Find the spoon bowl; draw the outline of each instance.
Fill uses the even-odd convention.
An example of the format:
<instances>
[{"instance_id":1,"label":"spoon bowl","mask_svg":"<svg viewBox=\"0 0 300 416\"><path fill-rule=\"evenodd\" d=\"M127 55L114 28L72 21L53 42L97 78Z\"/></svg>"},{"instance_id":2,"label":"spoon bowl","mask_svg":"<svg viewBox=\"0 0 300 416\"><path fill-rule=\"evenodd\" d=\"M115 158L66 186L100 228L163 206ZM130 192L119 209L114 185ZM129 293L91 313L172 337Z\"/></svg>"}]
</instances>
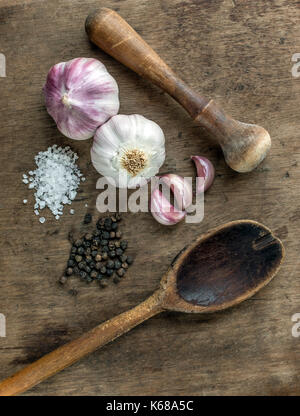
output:
<instances>
[{"instance_id":1,"label":"spoon bowl","mask_svg":"<svg viewBox=\"0 0 300 416\"><path fill-rule=\"evenodd\" d=\"M165 309L187 312L215 312L235 305L252 296L272 279L279 268L284 256L284 249L280 240L273 235L270 229L254 221L246 220L241 220L228 223L211 231L207 234L199 237L196 241L177 255L169 270L163 278L161 284L164 292L163 305Z\"/></svg>"},{"instance_id":2,"label":"spoon bowl","mask_svg":"<svg viewBox=\"0 0 300 416\"><path fill-rule=\"evenodd\" d=\"M77 339L62 346L21 370L12 376L0 383L0 396L14 395L23 392L74 363L81 358L112 341L144 321L161 312L168 310L196 313L215 312L236 305L254 294L274 277L279 268L284 256L284 249L280 240L274 236L268 228L254 221L243 220L228 223L215 229L200 237L176 256L167 272L162 278L159 289L154 292L151 296L139 305L97 326Z\"/></svg>"}]
</instances>

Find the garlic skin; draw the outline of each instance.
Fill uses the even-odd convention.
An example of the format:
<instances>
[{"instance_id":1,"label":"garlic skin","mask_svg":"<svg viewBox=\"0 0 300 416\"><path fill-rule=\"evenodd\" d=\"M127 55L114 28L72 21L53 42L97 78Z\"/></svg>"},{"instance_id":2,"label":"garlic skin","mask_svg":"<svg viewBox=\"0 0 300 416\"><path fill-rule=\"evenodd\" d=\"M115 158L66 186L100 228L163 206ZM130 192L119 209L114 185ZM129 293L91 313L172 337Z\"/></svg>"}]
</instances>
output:
<instances>
[{"instance_id":1,"label":"garlic skin","mask_svg":"<svg viewBox=\"0 0 300 416\"><path fill-rule=\"evenodd\" d=\"M118 85L114 79L107 71L104 65L98 60L91 58L77 58L66 62L58 63L51 68L49 72L43 89L45 97L45 103L48 112L55 121L60 132L69 138L77 140L83 140L91 138L94 134L97 128L104 123L111 117L117 114L119 110Z\"/></svg>"},{"instance_id":2,"label":"garlic skin","mask_svg":"<svg viewBox=\"0 0 300 416\"><path fill-rule=\"evenodd\" d=\"M189 207L192 203L192 188L190 184L181 176L176 174L167 174L160 176L160 182L162 182L170 188L174 195L175 200L179 208L184 210Z\"/></svg>"},{"instance_id":3,"label":"garlic skin","mask_svg":"<svg viewBox=\"0 0 300 416\"><path fill-rule=\"evenodd\" d=\"M165 138L162 129L154 122L140 115L116 115L107 122L97 129L91 151L91 160L96 170L115 186L122 188L134 188L145 185L149 179L157 174L165 159Z\"/></svg>"},{"instance_id":4,"label":"garlic skin","mask_svg":"<svg viewBox=\"0 0 300 416\"><path fill-rule=\"evenodd\" d=\"M167 225L174 225L181 221L186 215L186 211L180 211L176 210L174 206L172 205L157 187L151 194L151 211L152 215L160 224Z\"/></svg>"},{"instance_id":5,"label":"garlic skin","mask_svg":"<svg viewBox=\"0 0 300 416\"><path fill-rule=\"evenodd\" d=\"M160 176L158 186L153 191L151 195L151 202L150 209L153 216L158 222L164 225L174 225L181 221L186 215L185 209L189 207L192 203L192 187L191 183L180 176L175 174L168 174ZM159 189L159 183L163 183L170 188L174 195L175 202L178 207L174 207Z\"/></svg>"},{"instance_id":6,"label":"garlic skin","mask_svg":"<svg viewBox=\"0 0 300 416\"><path fill-rule=\"evenodd\" d=\"M204 182L202 181L197 181L197 186L196 193L200 193L204 192L209 189L213 182L215 177L215 169L213 165L210 160L202 156L191 156L191 158L194 162L197 170L197 176L201 178L203 178Z\"/></svg>"}]
</instances>

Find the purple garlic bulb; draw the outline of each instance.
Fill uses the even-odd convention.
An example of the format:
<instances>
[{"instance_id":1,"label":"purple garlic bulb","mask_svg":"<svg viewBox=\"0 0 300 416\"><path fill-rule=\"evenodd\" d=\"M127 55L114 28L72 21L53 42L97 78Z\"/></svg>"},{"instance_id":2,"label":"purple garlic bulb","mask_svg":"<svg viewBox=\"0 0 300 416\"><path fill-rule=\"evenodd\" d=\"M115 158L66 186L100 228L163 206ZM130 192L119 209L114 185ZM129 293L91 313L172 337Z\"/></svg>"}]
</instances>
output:
<instances>
[{"instance_id":1,"label":"purple garlic bulb","mask_svg":"<svg viewBox=\"0 0 300 416\"><path fill-rule=\"evenodd\" d=\"M118 113L119 109L118 86L115 80L108 72L103 64L98 60L91 58L77 58L66 62L58 63L51 68L48 74L44 88L45 100L47 111L54 119L60 132L71 139L80 140L88 139L92 137L99 126Z\"/></svg>"}]
</instances>

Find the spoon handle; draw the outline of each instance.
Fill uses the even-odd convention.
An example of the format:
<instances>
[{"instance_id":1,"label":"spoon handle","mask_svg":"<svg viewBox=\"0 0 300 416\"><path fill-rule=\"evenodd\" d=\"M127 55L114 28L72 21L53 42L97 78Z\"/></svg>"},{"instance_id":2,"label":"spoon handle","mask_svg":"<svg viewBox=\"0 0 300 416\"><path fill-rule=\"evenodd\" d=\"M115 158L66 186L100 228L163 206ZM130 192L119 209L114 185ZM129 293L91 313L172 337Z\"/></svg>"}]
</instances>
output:
<instances>
[{"instance_id":1,"label":"spoon handle","mask_svg":"<svg viewBox=\"0 0 300 416\"><path fill-rule=\"evenodd\" d=\"M152 296L134 308L119 315L99 325L81 336L81 337L62 346L41 358L0 383L0 396L10 396L19 394L25 391L74 363L88 354L105 345L133 328L139 324L162 311L163 309L160 304L160 300L159 291L156 291Z\"/></svg>"}]
</instances>

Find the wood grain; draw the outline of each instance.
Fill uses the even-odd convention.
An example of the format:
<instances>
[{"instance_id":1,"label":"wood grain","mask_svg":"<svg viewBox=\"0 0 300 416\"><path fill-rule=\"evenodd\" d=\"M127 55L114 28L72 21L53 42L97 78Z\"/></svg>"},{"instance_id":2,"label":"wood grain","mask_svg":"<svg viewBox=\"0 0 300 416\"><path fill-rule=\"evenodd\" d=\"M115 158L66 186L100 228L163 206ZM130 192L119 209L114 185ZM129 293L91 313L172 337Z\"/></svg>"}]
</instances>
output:
<instances>
[{"instance_id":1,"label":"wood grain","mask_svg":"<svg viewBox=\"0 0 300 416\"><path fill-rule=\"evenodd\" d=\"M282 0L260 2L231 0L142 0L106 1L104 5L119 12L192 88L215 99L237 119L263 125L272 137L272 151L259 169L243 176L228 169L219 148L207 142L205 133L195 126L182 109L169 97L89 43L84 30L85 16L99 5L99 1L53 0L0 6L0 51L7 57L7 78L0 78L1 131L0 176L1 195L0 206L0 310L7 318L7 338L0 338L0 379L4 378L48 352L108 319L136 305L152 293L175 254L200 233L231 220L249 218L265 223L283 240L287 254L283 268L271 283L255 296L234 309L207 316L166 313L152 319L118 340L26 393L30 395L188 394L197 395L236 394L299 395L300 369L299 338L293 338L291 316L300 312L299 253L300 198L298 190L300 175L299 128L300 80L291 76L291 55L300 51L299 2ZM65 288L58 287L57 280L63 271L69 250L67 235L70 229L83 230L82 219L87 211L96 214L95 206L97 174L89 162L90 141L78 143L62 137L45 111L41 90L50 65L79 56L88 56L100 59L120 84L121 113L140 113L158 123L165 131L167 157L161 172L176 172L184 176L196 174L189 155L201 154L213 160L217 175L214 185L205 195L205 217L201 224L182 224L168 230L156 223L149 214L125 214L123 230L130 244L129 249L136 259L125 280L117 287L113 285L102 291L97 286L86 286L75 279ZM58 224L48 213L42 226L33 213L33 196L21 182L22 173L34 168L34 154L55 143L70 145L80 156L78 164L88 177L72 206L76 211L73 217L66 212ZM73 287L79 291L77 297L68 293ZM30 201L25 207L22 202L25 197Z\"/></svg>"}]
</instances>

